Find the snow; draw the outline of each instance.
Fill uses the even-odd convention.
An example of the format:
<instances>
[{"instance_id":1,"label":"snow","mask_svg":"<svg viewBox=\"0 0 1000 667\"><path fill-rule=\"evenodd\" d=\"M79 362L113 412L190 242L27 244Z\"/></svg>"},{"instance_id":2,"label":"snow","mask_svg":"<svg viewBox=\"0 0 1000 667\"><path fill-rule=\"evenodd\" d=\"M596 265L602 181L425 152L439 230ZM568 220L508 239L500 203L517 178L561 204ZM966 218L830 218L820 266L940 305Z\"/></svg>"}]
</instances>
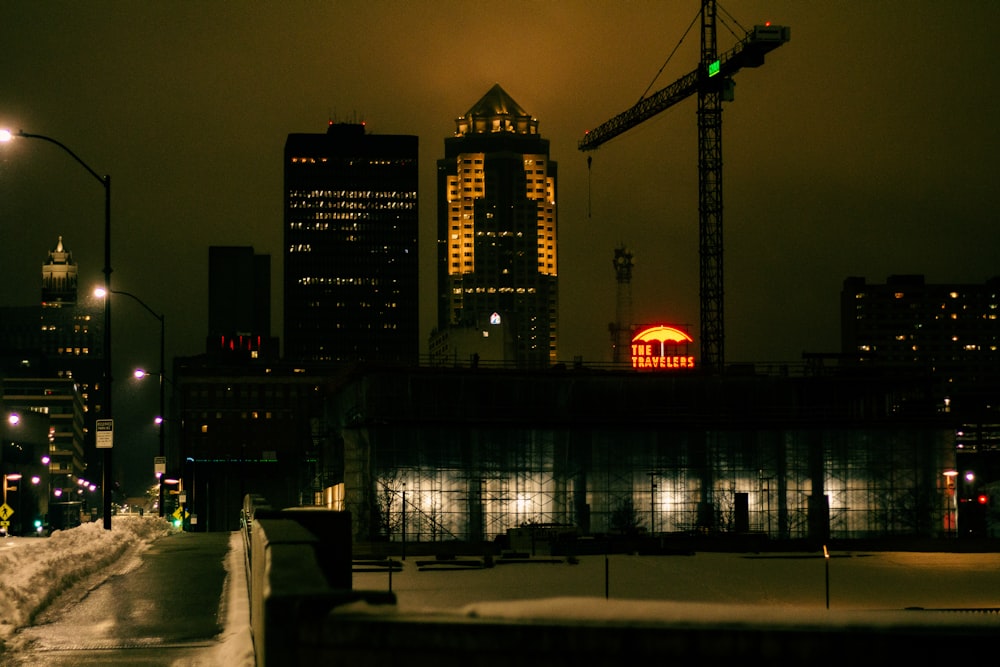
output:
<instances>
[{"instance_id":1,"label":"snow","mask_svg":"<svg viewBox=\"0 0 1000 667\"><path fill-rule=\"evenodd\" d=\"M125 516L115 521L112 530L106 531L100 522L85 523L73 529L56 531L48 538L28 538L8 537L0 541L0 575L4 584L0 590L0 640L9 636L19 627L27 624L57 596L82 579L111 566L131 547L141 550L158 537L167 534L172 528L161 519Z\"/></svg>"},{"instance_id":2,"label":"snow","mask_svg":"<svg viewBox=\"0 0 1000 667\"><path fill-rule=\"evenodd\" d=\"M99 522L92 522L67 530L53 532L49 538L10 537L0 540L0 646L19 628L27 625L59 595L87 577L107 575L131 567L152 542L177 530L161 517L115 516L110 532ZM206 649L208 663L250 667L255 664L249 620L249 609L243 559L244 548L240 533L233 532L225 562L226 576L220 608L224 629L215 645Z\"/></svg>"},{"instance_id":3,"label":"snow","mask_svg":"<svg viewBox=\"0 0 1000 667\"><path fill-rule=\"evenodd\" d=\"M702 553L666 556L610 555L516 563L497 562L492 568L449 567L430 558L409 558L390 578L387 571L353 573L355 590L392 590L398 602L394 607L374 606L365 613L456 615L484 619L542 619L622 624L715 622L720 623L864 623L868 625L928 622L927 614L916 614L906 609L1000 609L1000 553L897 552L818 553ZM54 533L48 538L0 538L0 643L32 621L55 597L86 577L101 576L129 567L153 541L175 530L166 521L153 517L117 517L110 532L97 522ZM226 576L220 608L224 628L213 645L204 649L207 663L250 667L254 662L241 533L233 532L225 559ZM943 615L934 622L1000 625L1000 613ZM358 613L358 605L347 605L336 613Z\"/></svg>"},{"instance_id":4,"label":"snow","mask_svg":"<svg viewBox=\"0 0 1000 667\"><path fill-rule=\"evenodd\" d=\"M926 623L928 616L910 610L1000 609L1000 553L874 552L820 554L786 553L703 553L668 556L586 556L570 561L556 559L551 563L498 564L489 569L446 569L425 559L411 559L391 579L399 613L454 614L476 618L537 619L624 623L666 622L769 623L877 624ZM390 586L386 572L354 573L355 589L385 590ZM974 614L975 622L1000 626L1000 614ZM949 614L957 622L969 622L969 614Z\"/></svg>"}]
</instances>

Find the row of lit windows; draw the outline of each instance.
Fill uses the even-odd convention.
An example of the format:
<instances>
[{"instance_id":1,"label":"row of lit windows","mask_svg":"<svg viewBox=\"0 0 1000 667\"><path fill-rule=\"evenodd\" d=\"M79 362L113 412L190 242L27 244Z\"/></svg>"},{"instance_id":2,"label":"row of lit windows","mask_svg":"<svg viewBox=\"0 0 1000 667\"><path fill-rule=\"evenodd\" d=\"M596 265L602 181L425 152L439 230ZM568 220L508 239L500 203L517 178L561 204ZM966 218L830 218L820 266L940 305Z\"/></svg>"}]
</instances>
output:
<instances>
[{"instance_id":1,"label":"row of lit windows","mask_svg":"<svg viewBox=\"0 0 1000 667\"><path fill-rule=\"evenodd\" d=\"M537 133L537 122L534 118L524 117L518 117L516 121L506 117L494 117L482 118L474 117L461 119L456 128L456 136L463 136L470 132L479 133L497 133L504 132L533 135Z\"/></svg>"},{"instance_id":2,"label":"row of lit windows","mask_svg":"<svg viewBox=\"0 0 1000 667\"><path fill-rule=\"evenodd\" d=\"M370 242L359 247L355 252L370 255L375 255L380 254L389 256L379 259L388 263L394 263L397 259L400 252L404 255L410 254L410 248L405 246L400 247L387 245L373 246ZM313 251L311 244L292 244L287 247L287 254L299 254L310 253ZM352 235L340 239L343 243L361 242L359 238Z\"/></svg>"},{"instance_id":3,"label":"row of lit windows","mask_svg":"<svg viewBox=\"0 0 1000 667\"><path fill-rule=\"evenodd\" d=\"M383 223L387 220L400 219L414 219L403 217L398 214L392 215L378 215L369 210L367 211L350 211L340 212L318 211L309 214L307 222L312 221L326 221L333 220L370 222ZM290 229L302 228L303 222L290 223ZM316 225L313 229L326 229Z\"/></svg>"},{"instance_id":4,"label":"row of lit windows","mask_svg":"<svg viewBox=\"0 0 1000 667\"><path fill-rule=\"evenodd\" d=\"M332 209L340 211L372 211L395 210L412 210L416 208L416 202L402 201L374 202L362 200L319 200L314 202L296 201L290 202L290 209L306 209L310 210L323 209Z\"/></svg>"},{"instance_id":5,"label":"row of lit windows","mask_svg":"<svg viewBox=\"0 0 1000 667\"><path fill-rule=\"evenodd\" d=\"M328 277L306 276L298 279L297 283L302 286L317 285L343 286L352 285L356 286L377 285L379 281L369 276L341 277Z\"/></svg>"},{"instance_id":6,"label":"row of lit windows","mask_svg":"<svg viewBox=\"0 0 1000 667\"><path fill-rule=\"evenodd\" d=\"M417 196L417 191L377 190L317 190L289 190L289 197L306 199L319 198L346 199L406 199L415 200Z\"/></svg>"},{"instance_id":7,"label":"row of lit windows","mask_svg":"<svg viewBox=\"0 0 1000 667\"><path fill-rule=\"evenodd\" d=\"M59 355L86 356L91 354L89 347L61 347L56 349Z\"/></svg>"},{"instance_id":8,"label":"row of lit windows","mask_svg":"<svg viewBox=\"0 0 1000 667\"><path fill-rule=\"evenodd\" d=\"M537 288L531 287L526 288L524 287L502 287L490 286L486 287L480 286L467 288L457 287L452 287L452 293L457 296L463 294L504 294L508 293L527 294L533 294L537 292Z\"/></svg>"},{"instance_id":9,"label":"row of lit windows","mask_svg":"<svg viewBox=\"0 0 1000 667\"><path fill-rule=\"evenodd\" d=\"M403 158L381 159L362 158L292 157L291 164L305 164L309 165L320 164L337 163L349 166L409 166L415 163L414 158Z\"/></svg>"},{"instance_id":10,"label":"row of lit windows","mask_svg":"<svg viewBox=\"0 0 1000 667\"><path fill-rule=\"evenodd\" d=\"M925 354L947 354L953 352L955 348L932 344L924 345L913 344L908 346L901 346L901 348L896 348L892 346L886 346L882 351L892 352L901 349L913 352L921 352ZM974 343L967 343L959 347L960 350L966 352L980 352L984 351L997 352L1000 348L996 345L985 346ZM871 353L881 349L877 344L861 344L856 347L859 352Z\"/></svg>"},{"instance_id":11,"label":"row of lit windows","mask_svg":"<svg viewBox=\"0 0 1000 667\"><path fill-rule=\"evenodd\" d=\"M882 293L871 294L860 292L853 296L858 301L866 299L870 301L876 301L883 300L890 297L890 295ZM976 302L983 300L983 296L978 294L961 294L952 290L947 296L951 299L963 299ZM910 295L913 304L917 305L925 303L930 307L936 307L929 300L935 296L922 293ZM907 299L907 293L898 291L891 294L891 298L895 300L900 300ZM993 302L987 306L991 309L998 309L997 302ZM942 308L948 308L948 302L942 302L938 305ZM993 300L997 299L998 295L991 294L988 298Z\"/></svg>"},{"instance_id":12,"label":"row of lit windows","mask_svg":"<svg viewBox=\"0 0 1000 667\"><path fill-rule=\"evenodd\" d=\"M412 219L401 219L397 217L382 218L368 214L344 214L319 213L307 220L299 220L288 222L288 229L292 231L319 232L348 232L365 231L383 233L389 230L398 230L405 225L412 226ZM327 220L341 220L341 224L332 224Z\"/></svg>"}]
</instances>

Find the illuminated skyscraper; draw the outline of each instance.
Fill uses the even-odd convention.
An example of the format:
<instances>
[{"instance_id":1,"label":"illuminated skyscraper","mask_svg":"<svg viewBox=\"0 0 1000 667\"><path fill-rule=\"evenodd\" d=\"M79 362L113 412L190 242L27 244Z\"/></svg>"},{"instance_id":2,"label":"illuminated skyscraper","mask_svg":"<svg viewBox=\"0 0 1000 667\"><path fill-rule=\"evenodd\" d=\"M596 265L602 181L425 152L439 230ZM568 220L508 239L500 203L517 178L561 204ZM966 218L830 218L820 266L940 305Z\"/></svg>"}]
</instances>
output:
<instances>
[{"instance_id":1,"label":"illuminated skyscraper","mask_svg":"<svg viewBox=\"0 0 1000 667\"><path fill-rule=\"evenodd\" d=\"M542 367L556 362L558 321L556 163L549 159L549 142L538 134L538 120L526 112L497 83L456 122L455 137L445 139L445 158L438 160L438 337L450 330L468 329L484 322L502 322L509 341L509 356L501 361L524 367Z\"/></svg>"},{"instance_id":2,"label":"illuminated skyscraper","mask_svg":"<svg viewBox=\"0 0 1000 667\"><path fill-rule=\"evenodd\" d=\"M326 134L289 134L285 147L284 262L284 358L295 361L376 361L416 363L419 355L418 261L418 137L409 135L368 135L363 124L330 124Z\"/></svg>"}]
</instances>

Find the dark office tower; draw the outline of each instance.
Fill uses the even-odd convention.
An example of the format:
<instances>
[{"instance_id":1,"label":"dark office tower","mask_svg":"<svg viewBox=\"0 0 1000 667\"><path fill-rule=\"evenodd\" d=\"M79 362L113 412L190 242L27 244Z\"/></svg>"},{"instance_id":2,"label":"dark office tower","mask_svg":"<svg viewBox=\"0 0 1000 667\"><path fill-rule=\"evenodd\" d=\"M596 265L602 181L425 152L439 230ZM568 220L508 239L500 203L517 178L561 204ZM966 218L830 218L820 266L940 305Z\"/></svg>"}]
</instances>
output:
<instances>
[{"instance_id":1,"label":"dark office tower","mask_svg":"<svg viewBox=\"0 0 1000 667\"><path fill-rule=\"evenodd\" d=\"M464 115L457 119L455 137L445 139L445 158L438 160L438 333L471 328L482 322L503 322L510 344L503 347L511 352L503 361L525 367L541 367L557 361L557 164L549 159L549 142L538 135L538 120L522 109L499 85L495 85Z\"/></svg>"},{"instance_id":2,"label":"dark office tower","mask_svg":"<svg viewBox=\"0 0 1000 667\"><path fill-rule=\"evenodd\" d=\"M330 124L325 134L289 134L285 147L284 306L284 358L293 361L367 361L417 363L419 353L418 261L418 136L366 134L364 124Z\"/></svg>"},{"instance_id":3,"label":"dark office tower","mask_svg":"<svg viewBox=\"0 0 1000 667\"><path fill-rule=\"evenodd\" d=\"M270 334L271 301L270 296L270 255L256 254L251 246L209 246L209 332L205 348L208 354L250 359L274 359L278 358L277 341Z\"/></svg>"}]
</instances>

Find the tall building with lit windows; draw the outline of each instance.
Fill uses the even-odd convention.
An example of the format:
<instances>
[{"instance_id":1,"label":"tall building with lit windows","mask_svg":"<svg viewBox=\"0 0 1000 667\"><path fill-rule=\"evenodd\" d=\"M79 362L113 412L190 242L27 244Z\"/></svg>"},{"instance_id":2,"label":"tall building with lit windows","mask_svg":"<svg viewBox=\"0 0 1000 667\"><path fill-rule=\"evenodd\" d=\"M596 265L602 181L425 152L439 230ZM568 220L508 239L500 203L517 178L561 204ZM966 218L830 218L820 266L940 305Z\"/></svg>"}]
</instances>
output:
<instances>
[{"instance_id":1,"label":"tall building with lit windows","mask_svg":"<svg viewBox=\"0 0 1000 667\"><path fill-rule=\"evenodd\" d=\"M557 163L549 159L549 141L540 137L538 120L529 114L497 83L456 122L455 136L445 139L445 157L437 161L438 215L438 319L431 346L451 332L465 331L486 322L482 335L489 336L491 326L503 326L505 360L492 360L529 368L544 367L556 362L558 335L557 194Z\"/></svg>"},{"instance_id":2,"label":"tall building with lit windows","mask_svg":"<svg viewBox=\"0 0 1000 667\"><path fill-rule=\"evenodd\" d=\"M364 124L331 122L325 134L288 134L284 156L284 358L293 361L345 362L362 361L416 363L419 358L418 248L418 137L410 135L380 135L367 133Z\"/></svg>"}]
</instances>

